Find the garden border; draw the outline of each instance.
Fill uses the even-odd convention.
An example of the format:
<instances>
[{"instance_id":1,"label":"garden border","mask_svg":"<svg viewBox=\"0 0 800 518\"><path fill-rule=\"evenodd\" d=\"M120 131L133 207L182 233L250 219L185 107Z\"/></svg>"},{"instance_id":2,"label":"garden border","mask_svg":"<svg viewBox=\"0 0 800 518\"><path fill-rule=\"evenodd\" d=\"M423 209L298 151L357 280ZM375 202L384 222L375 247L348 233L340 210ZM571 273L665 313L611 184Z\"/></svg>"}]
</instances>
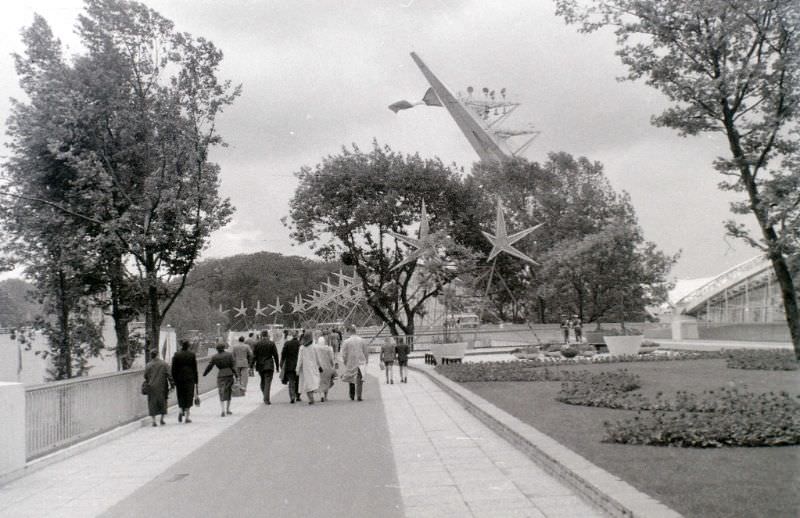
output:
<instances>
[{"instance_id":1,"label":"garden border","mask_svg":"<svg viewBox=\"0 0 800 518\"><path fill-rule=\"evenodd\" d=\"M453 381L435 372L431 366L408 365L413 369L426 375L449 395L501 437L517 448L548 473L567 485L588 502L614 517L669 518L678 518L682 515L572 451L545 434L492 404Z\"/></svg>"}]
</instances>

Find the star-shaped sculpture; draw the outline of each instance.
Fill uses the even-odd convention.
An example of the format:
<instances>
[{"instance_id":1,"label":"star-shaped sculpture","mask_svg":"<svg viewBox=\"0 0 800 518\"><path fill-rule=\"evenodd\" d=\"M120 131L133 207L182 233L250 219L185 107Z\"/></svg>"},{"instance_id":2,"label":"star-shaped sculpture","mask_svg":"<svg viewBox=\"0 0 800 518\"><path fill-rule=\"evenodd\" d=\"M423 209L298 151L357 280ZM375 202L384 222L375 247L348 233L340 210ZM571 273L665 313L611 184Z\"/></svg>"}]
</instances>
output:
<instances>
[{"instance_id":1,"label":"star-shaped sculpture","mask_svg":"<svg viewBox=\"0 0 800 518\"><path fill-rule=\"evenodd\" d=\"M257 300L257 304L255 308L254 309L256 318L258 316L262 316L266 317L265 310L266 312L267 307L262 307L260 304L260 300Z\"/></svg>"},{"instance_id":2,"label":"star-shaped sculpture","mask_svg":"<svg viewBox=\"0 0 800 518\"><path fill-rule=\"evenodd\" d=\"M290 303L292 307L292 313L305 313L305 304L300 295L298 294L293 302Z\"/></svg>"},{"instance_id":3,"label":"star-shaped sculpture","mask_svg":"<svg viewBox=\"0 0 800 518\"><path fill-rule=\"evenodd\" d=\"M269 315L273 315L282 313L282 305L280 302L279 297L276 296L276 303L273 305L268 305L267 307L272 309L272 310Z\"/></svg>"},{"instance_id":4,"label":"star-shaped sculpture","mask_svg":"<svg viewBox=\"0 0 800 518\"><path fill-rule=\"evenodd\" d=\"M435 250L437 244L433 234L430 234L428 217L424 200L423 199L421 210L421 218L418 236L416 239L397 233L390 231L385 231L386 233L407 244L414 248L403 260L390 269L392 270L397 269L408 263L415 261L429 252Z\"/></svg>"},{"instance_id":5,"label":"star-shaped sculpture","mask_svg":"<svg viewBox=\"0 0 800 518\"><path fill-rule=\"evenodd\" d=\"M234 317L235 318L242 317L246 317L247 309L244 305L242 300L241 302L240 300L240 307L238 308L233 308L236 313Z\"/></svg>"},{"instance_id":6,"label":"star-shaped sculpture","mask_svg":"<svg viewBox=\"0 0 800 518\"><path fill-rule=\"evenodd\" d=\"M534 264L539 264L528 256L514 247L513 244L523 238L543 225L542 223L510 235L507 234L506 224L504 217L502 202L498 200L496 217L495 234L493 235L483 231L481 232L491 243L493 247L486 261L490 261L503 252Z\"/></svg>"},{"instance_id":7,"label":"star-shaped sculpture","mask_svg":"<svg viewBox=\"0 0 800 518\"><path fill-rule=\"evenodd\" d=\"M223 310L222 304L220 304L218 310L220 314L224 315L231 311L230 310L230 309Z\"/></svg>"}]
</instances>

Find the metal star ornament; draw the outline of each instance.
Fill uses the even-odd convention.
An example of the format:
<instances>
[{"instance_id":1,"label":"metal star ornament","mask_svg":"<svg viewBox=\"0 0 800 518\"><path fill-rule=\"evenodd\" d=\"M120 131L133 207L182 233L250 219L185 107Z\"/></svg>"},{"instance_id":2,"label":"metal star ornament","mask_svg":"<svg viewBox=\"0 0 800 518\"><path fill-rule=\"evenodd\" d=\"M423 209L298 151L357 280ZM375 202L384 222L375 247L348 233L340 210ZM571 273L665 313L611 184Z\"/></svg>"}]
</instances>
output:
<instances>
[{"instance_id":1,"label":"metal star ornament","mask_svg":"<svg viewBox=\"0 0 800 518\"><path fill-rule=\"evenodd\" d=\"M414 248L403 260L390 269L395 270L404 265L414 261L425 255L427 252L435 250L437 244L433 234L430 234L428 217L424 200L423 199L421 210L421 217L418 238L414 238L390 231L384 231L388 234Z\"/></svg>"},{"instance_id":2,"label":"metal star ornament","mask_svg":"<svg viewBox=\"0 0 800 518\"><path fill-rule=\"evenodd\" d=\"M299 294L298 294L293 302L290 303L292 308L292 313L301 313L305 312L305 304Z\"/></svg>"},{"instance_id":3,"label":"metal star ornament","mask_svg":"<svg viewBox=\"0 0 800 518\"><path fill-rule=\"evenodd\" d=\"M282 306L283 306L280 302L279 297L276 296L276 303L273 305L267 305L267 307L272 309L272 310L269 315L273 315L282 313Z\"/></svg>"},{"instance_id":4,"label":"metal star ornament","mask_svg":"<svg viewBox=\"0 0 800 518\"><path fill-rule=\"evenodd\" d=\"M242 317L246 317L247 309L244 305L242 300L241 302L240 300L240 307L238 308L233 308L233 309L236 313L234 317L235 318Z\"/></svg>"},{"instance_id":5,"label":"metal star ornament","mask_svg":"<svg viewBox=\"0 0 800 518\"><path fill-rule=\"evenodd\" d=\"M503 252L534 264L539 264L528 256L514 247L513 244L525 237L543 225L542 223L510 235L508 235L504 216L502 202L498 199L496 216L495 233L494 235L484 231L481 232L490 242L493 247L488 257L487 261L491 261Z\"/></svg>"},{"instance_id":6,"label":"metal star ornament","mask_svg":"<svg viewBox=\"0 0 800 518\"><path fill-rule=\"evenodd\" d=\"M258 299L256 307L254 308L255 312L255 316L262 316L266 317L265 310L266 312L267 307L262 307L260 303L260 299L259 301Z\"/></svg>"}]
</instances>

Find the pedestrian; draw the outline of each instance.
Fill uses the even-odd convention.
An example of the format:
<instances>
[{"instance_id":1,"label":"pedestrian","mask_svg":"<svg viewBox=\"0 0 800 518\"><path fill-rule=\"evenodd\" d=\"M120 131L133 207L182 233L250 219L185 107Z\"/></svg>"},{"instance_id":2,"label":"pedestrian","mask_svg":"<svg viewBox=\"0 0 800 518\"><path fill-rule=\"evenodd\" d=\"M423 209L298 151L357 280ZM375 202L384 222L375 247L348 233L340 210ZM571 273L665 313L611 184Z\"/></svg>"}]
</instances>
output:
<instances>
[{"instance_id":1,"label":"pedestrian","mask_svg":"<svg viewBox=\"0 0 800 518\"><path fill-rule=\"evenodd\" d=\"M560 327L561 327L563 333L564 343L567 344L569 343L570 324L570 320L567 314L562 314L561 319L561 323Z\"/></svg>"},{"instance_id":2,"label":"pedestrian","mask_svg":"<svg viewBox=\"0 0 800 518\"><path fill-rule=\"evenodd\" d=\"M314 392L318 390L320 385L320 373L315 350L311 340L308 340L300 346L296 369L299 380L299 392L307 394L309 400L308 405L314 405ZM311 333L307 333L307 338L311 338Z\"/></svg>"},{"instance_id":3,"label":"pedestrian","mask_svg":"<svg viewBox=\"0 0 800 518\"><path fill-rule=\"evenodd\" d=\"M386 377L386 384L393 384L393 365L396 354L396 350L393 337L389 336L384 338L384 343L381 345L380 360L385 371Z\"/></svg>"},{"instance_id":4,"label":"pedestrian","mask_svg":"<svg viewBox=\"0 0 800 518\"><path fill-rule=\"evenodd\" d=\"M395 347L399 370L400 382L407 383L407 370L408 356L410 352L410 346L404 341L400 341Z\"/></svg>"},{"instance_id":5,"label":"pedestrian","mask_svg":"<svg viewBox=\"0 0 800 518\"><path fill-rule=\"evenodd\" d=\"M575 337L576 343L582 343L582 321L580 317L575 313L572 317L571 324Z\"/></svg>"},{"instance_id":6,"label":"pedestrian","mask_svg":"<svg viewBox=\"0 0 800 518\"><path fill-rule=\"evenodd\" d=\"M354 326L348 325L345 330L345 339L342 344L342 353L343 373L341 377L342 381L349 383L349 395L351 400L355 400L362 401L363 384L364 372L369 359L369 348L367 342L357 335Z\"/></svg>"},{"instance_id":7,"label":"pedestrian","mask_svg":"<svg viewBox=\"0 0 800 518\"><path fill-rule=\"evenodd\" d=\"M169 391L173 385L173 381L169 372L169 367L167 363L158 356L158 350L154 349L150 351L150 361L148 362L144 372L144 377L147 384L147 393L149 414L152 419L152 426L157 427L156 416L160 414L160 424L164 426L167 412L167 399Z\"/></svg>"},{"instance_id":8,"label":"pedestrian","mask_svg":"<svg viewBox=\"0 0 800 518\"><path fill-rule=\"evenodd\" d=\"M324 341L319 340L315 346L316 357L319 368L320 376L320 383L319 390L321 395L320 398L321 402L325 402L328 397L328 391L333 385L336 374L336 369L335 354L331 345L327 345Z\"/></svg>"},{"instance_id":9,"label":"pedestrian","mask_svg":"<svg viewBox=\"0 0 800 518\"><path fill-rule=\"evenodd\" d=\"M248 384L250 364L252 364L253 354L252 350L245 340L244 336L239 336L238 341L233 345L231 353L234 359L236 375L237 375L243 388L246 390Z\"/></svg>"},{"instance_id":10,"label":"pedestrian","mask_svg":"<svg viewBox=\"0 0 800 518\"><path fill-rule=\"evenodd\" d=\"M217 375L217 384L221 408L221 417L232 414L230 407L233 384L237 377L236 375L234 359L231 353L225 351L226 343L219 341L216 346L217 352L210 360L204 372L203 376L205 376L216 366L218 370Z\"/></svg>"},{"instance_id":11,"label":"pedestrian","mask_svg":"<svg viewBox=\"0 0 800 518\"><path fill-rule=\"evenodd\" d=\"M188 340L181 340L181 350L176 352L173 356L171 366L171 375L176 387L178 403L180 410L178 418L179 422L191 423L190 412L195 394L199 394L198 387L198 367L195 353L190 350L191 344Z\"/></svg>"},{"instance_id":12,"label":"pedestrian","mask_svg":"<svg viewBox=\"0 0 800 518\"><path fill-rule=\"evenodd\" d=\"M288 385L288 389L290 400L292 404L300 400L298 381L298 375L296 369L300 345L295 331L290 339L285 341L280 356L280 367L282 375L282 382Z\"/></svg>"},{"instance_id":13,"label":"pedestrian","mask_svg":"<svg viewBox=\"0 0 800 518\"><path fill-rule=\"evenodd\" d=\"M269 331L265 330L261 332L261 338L255 343L251 365L258 373L260 377L260 387L263 398L263 402L267 405L271 405L270 397L271 385L275 369L280 365L279 357L276 345L269 337Z\"/></svg>"}]
</instances>

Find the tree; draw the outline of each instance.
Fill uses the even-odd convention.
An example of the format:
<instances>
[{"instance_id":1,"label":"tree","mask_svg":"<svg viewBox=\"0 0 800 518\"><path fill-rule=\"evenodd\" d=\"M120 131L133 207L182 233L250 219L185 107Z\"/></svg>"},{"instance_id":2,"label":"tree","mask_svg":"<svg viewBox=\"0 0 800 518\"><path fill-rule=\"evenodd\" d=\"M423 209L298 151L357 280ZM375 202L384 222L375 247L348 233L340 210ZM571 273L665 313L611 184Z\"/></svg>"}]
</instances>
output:
<instances>
[{"instance_id":1,"label":"tree","mask_svg":"<svg viewBox=\"0 0 800 518\"><path fill-rule=\"evenodd\" d=\"M771 262L779 287L796 356L800 359L800 308L797 295L798 217L800 170L796 167L800 144L798 137L798 106L800 102L800 49L798 42L800 20L796 0L595 0L583 8L574 0L556 0L557 12L569 23L579 23L583 33L609 26L614 28L618 45L617 54L628 68L628 80L645 79L646 84L660 90L674 104L653 119L654 124L676 129L683 136L720 131L727 140L729 155L715 160L715 169L726 177L720 188L745 193L745 200L734 204L732 208L735 213L751 212L755 217L762 235L754 237L742 226L732 221L725 223L728 233L763 251Z\"/></svg>"},{"instance_id":2,"label":"tree","mask_svg":"<svg viewBox=\"0 0 800 518\"><path fill-rule=\"evenodd\" d=\"M583 157L576 159L567 153L549 153L547 161L541 164L518 158L501 164L478 164L469 180L476 183L482 191L496 195L503 200L509 221L517 228L524 228L539 223L545 224L542 230L519 244L519 248L536 259L539 265L520 269L518 260L510 257L498 262L497 267L519 300L527 300L528 316L541 322L557 321L562 312L577 313L586 321L593 321L603 317L609 318L614 307L619 305L619 293L625 293L629 315L641 315L647 305L662 301L666 298L667 274L676 257L669 257L658 251L652 243L645 242L628 195L615 193L604 174L602 164Z\"/></svg>"},{"instance_id":3,"label":"tree","mask_svg":"<svg viewBox=\"0 0 800 518\"><path fill-rule=\"evenodd\" d=\"M403 155L374 142L371 152L362 152L355 144L351 150L344 148L341 154L327 157L314 168L303 168L296 175L300 182L290 203L290 214L285 223L291 227L293 240L313 246L321 257L331 259L344 253L360 279L368 304L377 317L388 326L392 334L414 335L415 317L423 313L425 302L434 297L458 274L459 265L468 264L472 258L470 251L449 237L462 214L466 212L474 195L463 185L455 171L445 166L438 160L424 160L417 155ZM406 256L397 240L386 232L404 233L407 227L420 221L423 200L430 216L431 239L440 245L429 248L422 260L416 259L395 268Z\"/></svg>"},{"instance_id":4,"label":"tree","mask_svg":"<svg viewBox=\"0 0 800 518\"><path fill-rule=\"evenodd\" d=\"M73 177L60 186L61 194L55 202L34 192L13 189L15 203L31 205L36 210L56 210L83 224L83 235L92 236L94 250L102 250L101 264L109 284L118 339L127 340L127 322L138 308L144 309L148 344L157 344L161 321L185 285L186 278L211 233L228 222L233 210L228 200L219 196L219 166L208 161L208 148L223 143L215 129L216 117L241 91L216 77L223 55L210 41L175 31L172 23L144 5L123 0L86 0L86 12L79 17L78 32L88 52L68 63L61 57L60 48L43 19L38 17L27 33L27 55L16 59L21 84L33 102L15 105L18 122L10 131L13 138L21 131L27 114L59 114L49 122L56 130L47 142L46 155ZM16 159L25 159L27 150L19 147ZM134 267L133 276L127 267L130 259Z\"/></svg>"}]
</instances>

